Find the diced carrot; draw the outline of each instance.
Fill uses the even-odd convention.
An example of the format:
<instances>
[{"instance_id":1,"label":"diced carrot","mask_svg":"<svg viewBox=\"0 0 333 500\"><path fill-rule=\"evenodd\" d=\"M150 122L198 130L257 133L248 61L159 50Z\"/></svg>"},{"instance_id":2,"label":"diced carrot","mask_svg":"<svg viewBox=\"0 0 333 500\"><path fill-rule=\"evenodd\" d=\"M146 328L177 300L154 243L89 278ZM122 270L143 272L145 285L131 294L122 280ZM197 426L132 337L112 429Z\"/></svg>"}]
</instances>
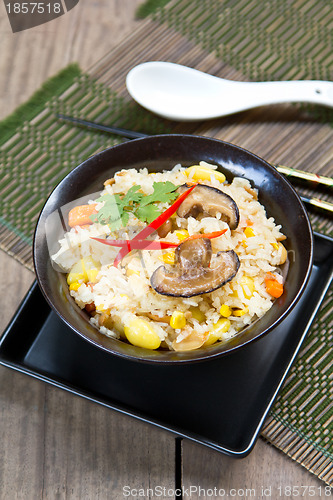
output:
<instances>
[{"instance_id":1,"label":"diced carrot","mask_svg":"<svg viewBox=\"0 0 333 500\"><path fill-rule=\"evenodd\" d=\"M201 183L197 181L188 181L187 180L186 185L190 187L193 186L194 186Z\"/></svg>"},{"instance_id":2,"label":"diced carrot","mask_svg":"<svg viewBox=\"0 0 333 500\"><path fill-rule=\"evenodd\" d=\"M88 205L83 205L77 206L70 210L68 217L68 223L70 227L89 225L93 223L93 222L90 218L91 215L97 213L96 208L96 204L90 204Z\"/></svg>"},{"instance_id":3,"label":"diced carrot","mask_svg":"<svg viewBox=\"0 0 333 500\"><path fill-rule=\"evenodd\" d=\"M275 298L279 298L283 293L283 285L277 281L275 280L267 280L266 283L266 289L269 294Z\"/></svg>"},{"instance_id":4,"label":"diced carrot","mask_svg":"<svg viewBox=\"0 0 333 500\"><path fill-rule=\"evenodd\" d=\"M247 226L252 226L253 225L253 221L252 221L249 219L247 219L246 222Z\"/></svg>"},{"instance_id":5,"label":"diced carrot","mask_svg":"<svg viewBox=\"0 0 333 500\"><path fill-rule=\"evenodd\" d=\"M283 284L278 281L272 273L267 273L267 275L265 279L266 289L269 294L275 298L279 298L283 293Z\"/></svg>"}]
</instances>

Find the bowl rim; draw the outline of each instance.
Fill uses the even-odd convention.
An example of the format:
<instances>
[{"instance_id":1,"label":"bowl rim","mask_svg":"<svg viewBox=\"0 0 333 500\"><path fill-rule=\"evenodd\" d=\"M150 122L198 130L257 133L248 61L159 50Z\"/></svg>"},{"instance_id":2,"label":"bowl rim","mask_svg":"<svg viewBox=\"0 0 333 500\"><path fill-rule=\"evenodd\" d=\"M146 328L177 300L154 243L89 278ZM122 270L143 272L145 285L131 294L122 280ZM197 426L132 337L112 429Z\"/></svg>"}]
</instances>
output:
<instances>
[{"instance_id":1,"label":"bowl rim","mask_svg":"<svg viewBox=\"0 0 333 500\"><path fill-rule=\"evenodd\" d=\"M274 166L264 159L252 152L238 145L212 137L189 134L158 134L130 140L104 149L82 161L64 176L50 192L41 210L37 220L33 237L33 261L37 282L46 301L67 326L86 341L98 348L127 360L158 365L188 364L212 360L218 357L231 354L253 342L258 340L270 332L286 318L299 300L304 291L309 280L313 264L314 245L313 232L309 216L296 190L284 176L278 172ZM91 162L102 157L109 151L122 148L129 144L133 144L151 140L163 140L167 138L202 140L224 145L249 156L263 165L281 182L290 189L298 204L303 214L307 229L307 236L309 236L309 255L308 262L301 285L286 310L271 324L257 335L244 341L238 345L231 345L229 341L222 345L230 344L230 348L210 353L208 348L185 352L196 353L194 357L186 357L178 356L171 359L175 354L183 354L175 351L151 351L145 348L135 347L143 354L139 356L115 350L92 339L70 323L50 298L40 274L40 267L37 256L38 252L37 243L41 223L46 209L52 196L81 169ZM136 347L123 341L104 336L110 341L120 342L127 346ZM151 356L151 352L162 352L168 356L159 357ZM254 322L240 332L235 338L239 338Z\"/></svg>"}]
</instances>

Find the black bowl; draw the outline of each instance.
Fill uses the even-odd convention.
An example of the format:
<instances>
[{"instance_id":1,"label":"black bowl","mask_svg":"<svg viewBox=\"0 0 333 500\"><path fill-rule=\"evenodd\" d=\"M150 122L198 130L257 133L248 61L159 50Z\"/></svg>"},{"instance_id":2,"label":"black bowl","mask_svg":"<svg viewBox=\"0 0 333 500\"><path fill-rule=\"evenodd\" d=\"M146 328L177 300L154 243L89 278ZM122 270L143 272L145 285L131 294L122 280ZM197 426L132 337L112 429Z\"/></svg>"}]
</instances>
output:
<instances>
[{"instance_id":1,"label":"black bowl","mask_svg":"<svg viewBox=\"0 0 333 500\"><path fill-rule=\"evenodd\" d=\"M48 198L40 215L35 232L33 249L35 269L39 285L49 304L63 320L69 326L84 339L96 346L115 355L134 360L149 362L170 363L189 362L207 359L227 354L261 337L270 331L289 314L304 290L312 268L313 248L313 240L311 226L306 212L298 196L287 180L278 173L276 169L257 156L237 146L213 139L188 135L161 135L130 141L103 151L89 158L73 170L61 181ZM244 177L250 180L253 186L259 189L259 200L266 208L267 216L273 216L287 237L285 244L290 258L290 264L284 293L261 319L246 328L230 341L187 352L155 351L137 347L120 340L108 338L97 331L89 322L88 315L78 307L69 294L65 276L54 269L51 264L46 238L45 222L49 215L67 203L101 190L105 179L113 176L115 172L121 169L146 167L152 172L171 168L178 163L187 166L197 163L201 160L216 164L230 181L234 176Z\"/></svg>"}]
</instances>

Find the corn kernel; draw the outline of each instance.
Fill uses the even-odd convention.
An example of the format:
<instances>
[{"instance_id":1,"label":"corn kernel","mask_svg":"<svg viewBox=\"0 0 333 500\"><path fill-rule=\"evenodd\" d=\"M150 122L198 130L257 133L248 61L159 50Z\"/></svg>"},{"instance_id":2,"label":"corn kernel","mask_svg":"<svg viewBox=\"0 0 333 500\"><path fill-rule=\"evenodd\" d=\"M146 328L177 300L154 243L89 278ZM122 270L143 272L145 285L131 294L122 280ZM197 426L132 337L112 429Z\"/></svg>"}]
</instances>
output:
<instances>
[{"instance_id":1,"label":"corn kernel","mask_svg":"<svg viewBox=\"0 0 333 500\"><path fill-rule=\"evenodd\" d=\"M198 165L194 165L186 169L184 173L188 176L192 175L191 176L191 178L195 181L200 181L198 180L205 181L210 181L212 176L217 180L222 183L226 180L226 178L224 174L220 172L203 166Z\"/></svg>"},{"instance_id":2,"label":"corn kernel","mask_svg":"<svg viewBox=\"0 0 333 500\"><path fill-rule=\"evenodd\" d=\"M179 230L175 231L175 235L176 235L179 241L182 241L189 237L189 232L185 229L181 229L183 230Z\"/></svg>"},{"instance_id":3,"label":"corn kernel","mask_svg":"<svg viewBox=\"0 0 333 500\"><path fill-rule=\"evenodd\" d=\"M210 331L208 334L207 338L204 343L203 346L206 347L215 343L220 339L220 336L215 333L216 332Z\"/></svg>"},{"instance_id":4,"label":"corn kernel","mask_svg":"<svg viewBox=\"0 0 333 500\"><path fill-rule=\"evenodd\" d=\"M96 311L101 312L103 312L107 314L108 315L110 315L110 309L105 309L105 308L104 304L99 304L101 305L96 306Z\"/></svg>"},{"instance_id":5,"label":"corn kernel","mask_svg":"<svg viewBox=\"0 0 333 500\"><path fill-rule=\"evenodd\" d=\"M68 275L67 280L68 286L75 282L82 281L86 282L90 281L91 282L95 282L100 268L99 263L94 260L90 255L81 259L74 265Z\"/></svg>"},{"instance_id":6,"label":"corn kernel","mask_svg":"<svg viewBox=\"0 0 333 500\"><path fill-rule=\"evenodd\" d=\"M251 227L247 227L244 229L244 233L247 238L252 237L256 236L255 235L255 234L252 228Z\"/></svg>"},{"instance_id":7,"label":"corn kernel","mask_svg":"<svg viewBox=\"0 0 333 500\"><path fill-rule=\"evenodd\" d=\"M231 325L229 319L225 318L221 318L221 319L217 321L218 322L214 324L213 327L212 331L210 333L215 335L219 338L221 338L222 335L228 331Z\"/></svg>"},{"instance_id":8,"label":"corn kernel","mask_svg":"<svg viewBox=\"0 0 333 500\"><path fill-rule=\"evenodd\" d=\"M67 284L70 285L73 283L81 281L86 281L86 277L85 270L83 264L83 259L82 259L76 263L71 269L67 277Z\"/></svg>"},{"instance_id":9,"label":"corn kernel","mask_svg":"<svg viewBox=\"0 0 333 500\"><path fill-rule=\"evenodd\" d=\"M90 256L82 258L81 260L81 264L83 268L85 275L85 280L91 282L95 282L100 269L100 266L98 262L94 260L91 256Z\"/></svg>"},{"instance_id":10,"label":"corn kernel","mask_svg":"<svg viewBox=\"0 0 333 500\"><path fill-rule=\"evenodd\" d=\"M231 309L228 305L224 304L223 304L220 309L220 313L222 317L228 318L232 313Z\"/></svg>"},{"instance_id":11,"label":"corn kernel","mask_svg":"<svg viewBox=\"0 0 333 500\"><path fill-rule=\"evenodd\" d=\"M132 270L134 269L127 268L126 273L127 277L128 277L135 274L136 275L140 275L140 272L138 271Z\"/></svg>"},{"instance_id":12,"label":"corn kernel","mask_svg":"<svg viewBox=\"0 0 333 500\"><path fill-rule=\"evenodd\" d=\"M247 246L246 240L242 240L242 244L244 248L247 248L248 244Z\"/></svg>"},{"instance_id":13,"label":"corn kernel","mask_svg":"<svg viewBox=\"0 0 333 500\"><path fill-rule=\"evenodd\" d=\"M80 273L72 272L72 271L68 274L67 279L67 284L70 285L78 282L81 280L82 282L85 281L85 276L83 272L81 273Z\"/></svg>"},{"instance_id":14,"label":"corn kernel","mask_svg":"<svg viewBox=\"0 0 333 500\"><path fill-rule=\"evenodd\" d=\"M254 282L252 278L247 276L243 276L240 281L240 284L243 291L244 296L248 299L252 297L255 290Z\"/></svg>"},{"instance_id":15,"label":"corn kernel","mask_svg":"<svg viewBox=\"0 0 333 500\"><path fill-rule=\"evenodd\" d=\"M200 323L204 322L206 318L205 314L198 308L200 307L191 307L190 310L191 313L193 318L194 319Z\"/></svg>"},{"instance_id":16,"label":"corn kernel","mask_svg":"<svg viewBox=\"0 0 333 500\"><path fill-rule=\"evenodd\" d=\"M210 331L208 336L204 344L204 346L208 346L213 344L222 338L223 334L227 332L230 328L231 324L230 320L226 318L221 318L221 319L216 322L218 323L215 323Z\"/></svg>"},{"instance_id":17,"label":"corn kernel","mask_svg":"<svg viewBox=\"0 0 333 500\"><path fill-rule=\"evenodd\" d=\"M161 260L165 263L168 264L174 264L175 262L175 252L173 251L165 253L157 258L159 258Z\"/></svg>"},{"instance_id":18,"label":"corn kernel","mask_svg":"<svg viewBox=\"0 0 333 500\"><path fill-rule=\"evenodd\" d=\"M249 310L248 307L246 307L242 309L234 309L233 312L233 316L240 317L248 313Z\"/></svg>"},{"instance_id":19,"label":"corn kernel","mask_svg":"<svg viewBox=\"0 0 333 500\"><path fill-rule=\"evenodd\" d=\"M170 322L170 326L175 329L181 329L185 327L186 323L186 319L184 313L180 311L174 311L171 317Z\"/></svg>"},{"instance_id":20,"label":"corn kernel","mask_svg":"<svg viewBox=\"0 0 333 500\"><path fill-rule=\"evenodd\" d=\"M124 327L124 332L127 339L130 343L136 346L154 350L160 347L161 341L155 330L150 323L142 319L138 318L133 318L128 325Z\"/></svg>"},{"instance_id":21,"label":"corn kernel","mask_svg":"<svg viewBox=\"0 0 333 500\"><path fill-rule=\"evenodd\" d=\"M271 243L271 244L276 251L277 249L278 251L279 247L278 243Z\"/></svg>"},{"instance_id":22,"label":"corn kernel","mask_svg":"<svg viewBox=\"0 0 333 500\"><path fill-rule=\"evenodd\" d=\"M71 291L77 291L80 287L82 283L76 282L74 282L70 284L69 289Z\"/></svg>"},{"instance_id":23,"label":"corn kernel","mask_svg":"<svg viewBox=\"0 0 333 500\"><path fill-rule=\"evenodd\" d=\"M90 269L86 269L86 273L88 281L92 283L95 283L97 280L97 276L100 270L96 268L92 268Z\"/></svg>"}]
</instances>

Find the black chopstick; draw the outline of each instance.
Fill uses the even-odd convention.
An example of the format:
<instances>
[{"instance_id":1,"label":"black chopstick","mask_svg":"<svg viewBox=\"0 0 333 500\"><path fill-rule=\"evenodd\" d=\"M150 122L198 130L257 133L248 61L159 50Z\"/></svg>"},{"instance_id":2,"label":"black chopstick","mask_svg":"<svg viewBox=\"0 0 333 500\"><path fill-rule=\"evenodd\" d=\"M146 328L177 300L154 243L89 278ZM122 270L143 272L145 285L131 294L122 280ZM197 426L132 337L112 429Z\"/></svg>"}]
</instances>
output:
<instances>
[{"instance_id":1,"label":"black chopstick","mask_svg":"<svg viewBox=\"0 0 333 500\"><path fill-rule=\"evenodd\" d=\"M132 131L117 127L112 127L81 119L75 118L62 114L58 114L57 117L61 119L84 127L102 131L122 136L131 139L147 137L149 135L138 132Z\"/></svg>"}]
</instances>

